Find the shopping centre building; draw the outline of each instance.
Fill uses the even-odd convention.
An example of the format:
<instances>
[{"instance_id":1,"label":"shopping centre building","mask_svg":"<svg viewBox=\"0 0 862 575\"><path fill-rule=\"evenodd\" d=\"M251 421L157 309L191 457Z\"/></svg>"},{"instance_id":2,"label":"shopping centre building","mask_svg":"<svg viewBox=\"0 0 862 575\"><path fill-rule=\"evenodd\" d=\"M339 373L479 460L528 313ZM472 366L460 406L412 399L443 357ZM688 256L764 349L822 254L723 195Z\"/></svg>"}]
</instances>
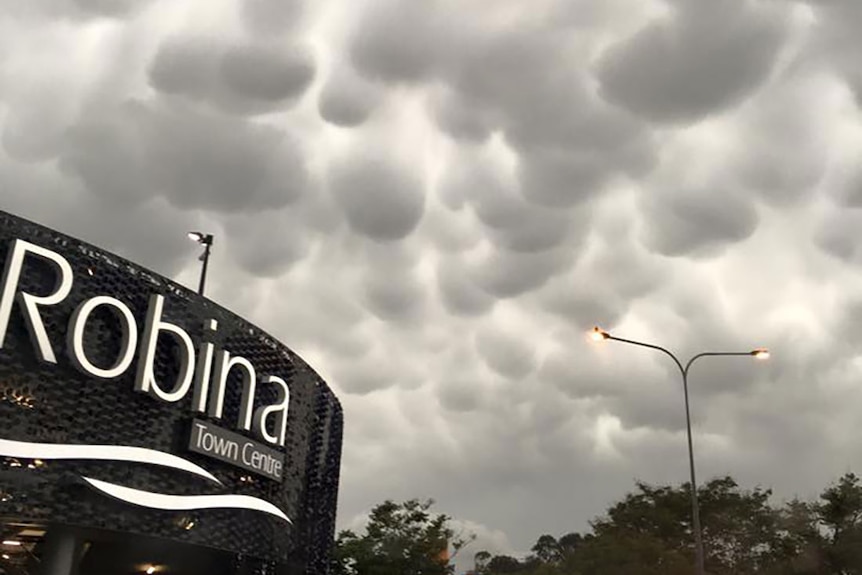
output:
<instances>
[{"instance_id":1,"label":"shopping centre building","mask_svg":"<svg viewBox=\"0 0 862 575\"><path fill-rule=\"evenodd\" d=\"M188 289L106 251L0 211L0 449L0 575L250 574L326 574L334 531L342 436L342 408L326 384L301 358L264 331Z\"/></svg>"}]
</instances>

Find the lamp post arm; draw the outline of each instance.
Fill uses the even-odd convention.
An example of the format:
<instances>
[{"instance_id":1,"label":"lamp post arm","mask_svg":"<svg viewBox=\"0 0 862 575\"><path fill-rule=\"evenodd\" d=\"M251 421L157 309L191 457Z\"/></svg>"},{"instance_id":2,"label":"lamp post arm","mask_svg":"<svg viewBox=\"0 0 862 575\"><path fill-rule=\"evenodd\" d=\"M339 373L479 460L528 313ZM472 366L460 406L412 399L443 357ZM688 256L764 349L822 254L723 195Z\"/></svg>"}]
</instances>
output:
<instances>
[{"instance_id":1,"label":"lamp post arm","mask_svg":"<svg viewBox=\"0 0 862 575\"><path fill-rule=\"evenodd\" d=\"M686 377L693 363L700 358L712 356L751 356L753 352L702 352L693 356L687 363L684 368L680 364L680 368Z\"/></svg>"},{"instance_id":2,"label":"lamp post arm","mask_svg":"<svg viewBox=\"0 0 862 575\"><path fill-rule=\"evenodd\" d=\"M690 360L688 365L684 367L678 358L666 348L656 345L638 341L617 337L612 335L608 335L607 339L620 342L657 350L669 356L674 362L683 376L686 375L688 367L697 356L691 360ZM701 355L709 355L707 354L698 354Z\"/></svg>"},{"instance_id":3,"label":"lamp post arm","mask_svg":"<svg viewBox=\"0 0 862 575\"><path fill-rule=\"evenodd\" d=\"M613 336L596 328L595 332L600 334L602 338L647 348L659 351L670 357L677 366L682 377L685 405L686 427L689 461L691 502L692 508L692 525L695 541L695 575L705 575L705 556L703 543L698 500L691 425L688 391L688 373L693 363L700 358L710 356L756 356L763 351L737 352L702 352L692 356L684 366L676 356L667 349L657 345Z\"/></svg>"}]
</instances>

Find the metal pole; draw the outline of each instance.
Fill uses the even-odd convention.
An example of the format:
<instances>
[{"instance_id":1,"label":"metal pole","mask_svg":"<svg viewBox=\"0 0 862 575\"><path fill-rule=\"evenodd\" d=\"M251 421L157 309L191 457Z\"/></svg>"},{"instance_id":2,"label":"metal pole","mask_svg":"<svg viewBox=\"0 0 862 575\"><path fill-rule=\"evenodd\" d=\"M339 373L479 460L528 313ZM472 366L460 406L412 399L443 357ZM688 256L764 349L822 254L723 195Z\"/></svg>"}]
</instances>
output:
<instances>
[{"instance_id":1,"label":"metal pole","mask_svg":"<svg viewBox=\"0 0 862 575\"><path fill-rule=\"evenodd\" d=\"M690 489L692 509L692 520L695 542L695 566L697 575L704 575L705 571L704 564L704 552L701 529L694 458L689 402L687 379L687 368L682 373L684 390L686 422L688 449L690 472Z\"/></svg>"},{"instance_id":2,"label":"metal pole","mask_svg":"<svg viewBox=\"0 0 862 575\"><path fill-rule=\"evenodd\" d=\"M633 345L650 348L664 353L670 357L679 369L683 382L690 475L691 484L690 489L692 504L692 526L695 542L695 575L705 575L705 557L700 520L692 436L688 388L688 372L692 364L699 358L709 356L756 356L757 350L750 352L702 352L692 357L684 367L678 358L671 352L665 348L652 344L616 337L603 332L603 338Z\"/></svg>"},{"instance_id":3,"label":"metal pole","mask_svg":"<svg viewBox=\"0 0 862 575\"><path fill-rule=\"evenodd\" d=\"M204 293L208 263L213 237L209 234L204 240L205 249L202 260L203 261L198 292L200 295L204 295Z\"/></svg>"}]
</instances>

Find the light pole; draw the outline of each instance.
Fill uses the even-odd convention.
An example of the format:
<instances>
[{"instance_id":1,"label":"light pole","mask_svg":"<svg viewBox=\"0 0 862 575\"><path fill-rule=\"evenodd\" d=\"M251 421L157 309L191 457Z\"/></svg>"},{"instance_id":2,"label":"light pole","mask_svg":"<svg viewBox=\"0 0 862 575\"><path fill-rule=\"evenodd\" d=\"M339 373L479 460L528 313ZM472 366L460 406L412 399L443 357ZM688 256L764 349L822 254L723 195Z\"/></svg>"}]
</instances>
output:
<instances>
[{"instance_id":1,"label":"light pole","mask_svg":"<svg viewBox=\"0 0 862 575\"><path fill-rule=\"evenodd\" d=\"M591 332L591 336L594 341L610 340L648 348L660 351L670 356L678 368L682 377L685 403L686 426L690 474L690 487L692 511L692 520L695 542L695 575L704 575L704 552L700 521L692 437L687 379L690 367L699 358L710 356L747 356L763 360L769 358L769 351L764 348L759 348L745 352L702 352L695 355L683 366L682 362L670 351L660 346L643 342L616 337L596 326Z\"/></svg>"},{"instance_id":2,"label":"light pole","mask_svg":"<svg viewBox=\"0 0 862 575\"><path fill-rule=\"evenodd\" d=\"M189 232L188 237L192 240L204 246L205 248L204 252L199 259L203 262L201 272L198 291L200 295L204 295L205 284L209 258L213 241L213 235L200 232Z\"/></svg>"}]
</instances>

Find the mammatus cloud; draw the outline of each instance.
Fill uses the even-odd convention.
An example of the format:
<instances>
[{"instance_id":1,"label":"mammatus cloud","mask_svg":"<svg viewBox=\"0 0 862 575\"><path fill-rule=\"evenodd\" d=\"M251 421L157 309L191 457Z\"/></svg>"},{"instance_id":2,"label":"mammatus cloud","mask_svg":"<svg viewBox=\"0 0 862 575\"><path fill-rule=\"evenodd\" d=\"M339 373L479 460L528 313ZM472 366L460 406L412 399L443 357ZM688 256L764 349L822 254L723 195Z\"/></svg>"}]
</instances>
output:
<instances>
[{"instance_id":1,"label":"mammatus cloud","mask_svg":"<svg viewBox=\"0 0 862 575\"><path fill-rule=\"evenodd\" d=\"M755 89L764 82L775 62L786 33L786 9L739 0L720 0L716 2L671 2L670 13L648 24L633 36L609 48L600 58L598 68L602 94L609 100L651 120L659 122L689 122L732 107L752 94Z\"/></svg>"},{"instance_id":2,"label":"mammatus cloud","mask_svg":"<svg viewBox=\"0 0 862 575\"><path fill-rule=\"evenodd\" d=\"M413 231L421 219L424 209L425 197L424 182L417 174L388 160L381 155L375 156L358 155L332 166L329 178L329 191L343 212L351 228L357 233L379 241L393 241L402 239Z\"/></svg>"},{"instance_id":3,"label":"mammatus cloud","mask_svg":"<svg viewBox=\"0 0 862 575\"><path fill-rule=\"evenodd\" d=\"M287 48L275 41L231 43L218 38L194 37L174 37L166 40L159 48L150 67L149 76L152 86L163 93L182 96L197 101L204 101L230 112L241 114L263 113L286 108L307 89L315 74L314 60L309 49L298 45Z\"/></svg>"},{"instance_id":4,"label":"mammatus cloud","mask_svg":"<svg viewBox=\"0 0 862 575\"><path fill-rule=\"evenodd\" d=\"M487 366L500 375L513 380L524 379L535 367L535 360L533 356L533 352L517 334L490 330L476 334L476 347L479 354L485 362Z\"/></svg>"},{"instance_id":5,"label":"mammatus cloud","mask_svg":"<svg viewBox=\"0 0 862 575\"><path fill-rule=\"evenodd\" d=\"M687 474L679 376L669 357L613 342L596 347L583 334L596 323L622 336L660 343L685 358L700 351L772 347L772 362L754 363L747 358L702 360L692 370L691 395L699 475L733 474L743 483L775 486L779 497L817 490L840 472L862 466L858 428L859 263L860 143L858 2L721 0L632 4L623 0L471 0L465 3L363 0L354 4L273 0L154 0L118 3L41 0L0 8L0 206L83 238L195 286L199 249L184 234L196 228L216 234L207 295L261 325L309 360L340 393L347 419L340 505L342 527L385 498L435 497L441 509L461 519L491 552L524 553L539 534L577 531L631 487L631 478L676 483Z\"/></svg>"},{"instance_id":6,"label":"mammatus cloud","mask_svg":"<svg viewBox=\"0 0 862 575\"><path fill-rule=\"evenodd\" d=\"M239 8L243 22L252 36L268 35L275 37L295 30L304 20L306 4L304 0L247 0L239 4Z\"/></svg>"},{"instance_id":7,"label":"mammatus cloud","mask_svg":"<svg viewBox=\"0 0 862 575\"><path fill-rule=\"evenodd\" d=\"M105 200L136 203L160 194L179 208L209 208L219 211L253 211L282 207L297 199L308 186L304 161L298 146L288 135L273 127L251 124L231 116L209 111L181 102L162 100L150 104L131 101L108 114L103 112L80 122L69 130L66 148L60 161L63 169L84 181L88 188Z\"/></svg>"},{"instance_id":8,"label":"mammatus cloud","mask_svg":"<svg viewBox=\"0 0 862 575\"><path fill-rule=\"evenodd\" d=\"M690 190L667 194L657 191L654 198L645 197L646 209L650 223L646 244L664 255L699 254L712 255L729 243L739 242L750 236L756 228L758 220L757 213L750 199L728 190L709 189L705 190Z\"/></svg>"},{"instance_id":9,"label":"mammatus cloud","mask_svg":"<svg viewBox=\"0 0 862 575\"><path fill-rule=\"evenodd\" d=\"M44 20L64 20L71 19L75 21L84 22L95 19L106 18L118 20L132 16L152 3L152 0L53 0L41 0L36 2L10 6L8 10L8 15L25 19Z\"/></svg>"},{"instance_id":10,"label":"mammatus cloud","mask_svg":"<svg viewBox=\"0 0 862 575\"><path fill-rule=\"evenodd\" d=\"M365 122L383 97L381 90L374 84L366 81L356 75L349 66L342 66L333 72L326 82L319 97L319 109L321 117L328 122L337 126L348 128L357 126Z\"/></svg>"},{"instance_id":11,"label":"mammatus cloud","mask_svg":"<svg viewBox=\"0 0 862 575\"><path fill-rule=\"evenodd\" d=\"M437 278L440 296L445 307L452 313L458 315L469 316L482 314L490 310L495 302L495 298L483 290L466 276L465 270L462 264L456 261L442 261L437 270Z\"/></svg>"}]
</instances>

